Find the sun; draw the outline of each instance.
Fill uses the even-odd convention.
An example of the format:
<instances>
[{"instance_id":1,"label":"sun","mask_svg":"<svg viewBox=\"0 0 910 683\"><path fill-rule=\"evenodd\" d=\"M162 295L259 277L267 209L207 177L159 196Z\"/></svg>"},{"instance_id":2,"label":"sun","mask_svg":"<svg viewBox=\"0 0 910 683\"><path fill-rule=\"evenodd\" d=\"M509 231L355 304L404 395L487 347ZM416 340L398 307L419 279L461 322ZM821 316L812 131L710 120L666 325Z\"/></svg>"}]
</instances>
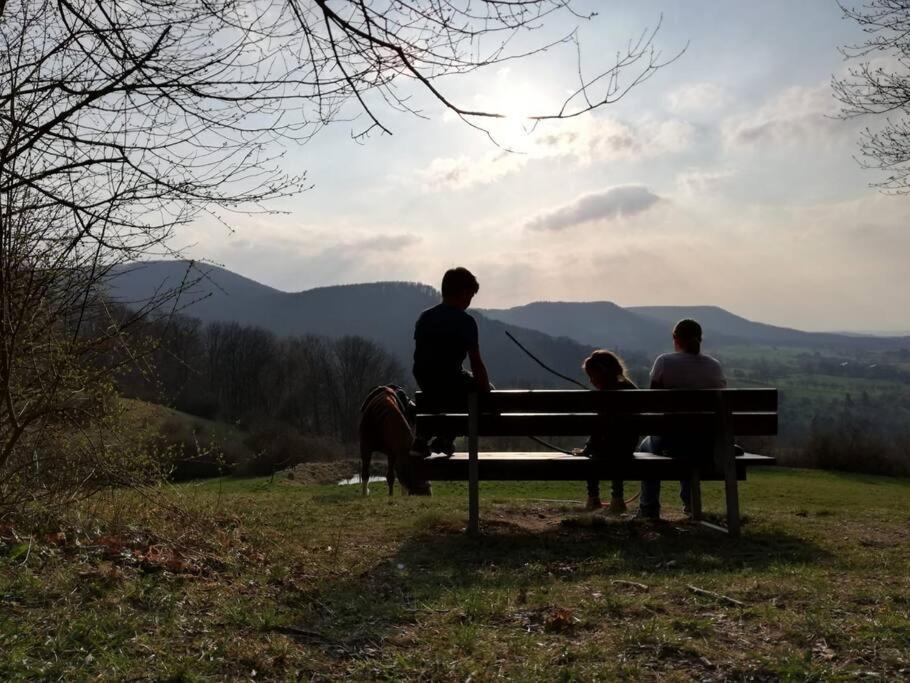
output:
<instances>
[{"instance_id":1,"label":"sun","mask_svg":"<svg viewBox=\"0 0 910 683\"><path fill-rule=\"evenodd\" d=\"M527 145L535 128L535 122L532 117L544 113L547 105L543 92L532 84L511 82L503 77L496 80L496 89L489 97L485 98L484 110L502 117L494 119L485 126L500 145L509 147Z\"/></svg>"}]
</instances>

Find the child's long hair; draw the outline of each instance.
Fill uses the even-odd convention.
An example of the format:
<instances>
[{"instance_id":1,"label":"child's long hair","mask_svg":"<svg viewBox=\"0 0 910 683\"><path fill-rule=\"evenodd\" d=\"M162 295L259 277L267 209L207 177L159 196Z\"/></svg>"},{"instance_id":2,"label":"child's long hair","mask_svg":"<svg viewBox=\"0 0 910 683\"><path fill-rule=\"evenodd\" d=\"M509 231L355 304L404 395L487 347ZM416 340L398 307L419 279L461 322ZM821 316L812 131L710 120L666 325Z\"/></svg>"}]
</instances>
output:
<instances>
[{"instance_id":1,"label":"child's long hair","mask_svg":"<svg viewBox=\"0 0 910 683\"><path fill-rule=\"evenodd\" d=\"M584 360L582 367L586 373L590 376L592 369L599 370L606 377L613 377L618 384L629 383L627 384L634 384L628 375L628 371L625 364L619 356L609 350L599 349L591 353L591 355Z\"/></svg>"}]
</instances>

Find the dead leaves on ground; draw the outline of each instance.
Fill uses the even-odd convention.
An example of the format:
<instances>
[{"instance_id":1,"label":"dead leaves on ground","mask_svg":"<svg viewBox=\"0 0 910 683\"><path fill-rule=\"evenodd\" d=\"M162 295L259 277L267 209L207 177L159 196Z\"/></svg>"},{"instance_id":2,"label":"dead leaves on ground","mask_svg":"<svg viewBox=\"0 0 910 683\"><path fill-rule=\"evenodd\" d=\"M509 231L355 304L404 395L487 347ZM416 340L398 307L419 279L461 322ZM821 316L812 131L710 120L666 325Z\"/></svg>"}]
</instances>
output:
<instances>
[{"instance_id":1,"label":"dead leaves on ground","mask_svg":"<svg viewBox=\"0 0 910 683\"><path fill-rule=\"evenodd\" d=\"M28 536L19 534L8 524L0 527L0 547L9 546L7 557L14 560L21 557L20 546L29 546L31 555L46 557L53 555L76 559L94 565L92 569L81 573L83 577L95 576L110 579L122 578L124 568L134 568L144 572L166 571L173 574L198 576L208 573L210 569L203 553L187 551L166 543L148 533L139 532L127 534L104 534L93 537L73 531L58 531Z\"/></svg>"},{"instance_id":2,"label":"dead leaves on ground","mask_svg":"<svg viewBox=\"0 0 910 683\"><path fill-rule=\"evenodd\" d=\"M543 631L547 633L566 633L571 631L582 621L575 616L575 611L567 607L549 606L539 608L522 610L515 613L515 618L527 632Z\"/></svg>"}]
</instances>

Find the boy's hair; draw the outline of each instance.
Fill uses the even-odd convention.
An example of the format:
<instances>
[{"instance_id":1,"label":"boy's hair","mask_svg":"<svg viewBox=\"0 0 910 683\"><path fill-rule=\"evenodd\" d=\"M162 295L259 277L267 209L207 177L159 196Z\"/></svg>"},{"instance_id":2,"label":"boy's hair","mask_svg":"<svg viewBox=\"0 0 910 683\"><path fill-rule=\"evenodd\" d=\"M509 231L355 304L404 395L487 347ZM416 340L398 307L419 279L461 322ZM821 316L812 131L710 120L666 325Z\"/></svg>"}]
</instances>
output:
<instances>
[{"instance_id":1,"label":"boy's hair","mask_svg":"<svg viewBox=\"0 0 910 683\"><path fill-rule=\"evenodd\" d=\"M685 351L691 353L699 353L702 339L702 329L699 323L692 319L682 319L675 324L673 331L673 336Z\"/></svg>"},{"instance_id":2,"label":"boy's hair","mask_svg":"<svg viewBox=\"0 0 910 683\"><path fill-rule=\"evenodd\" d=\"M479 290L479 285L477 279L470 271L463 267L457 267L447 270L442 279L441 293L444 298L456 296L465 291L469 291L475 295Z\"/></svg>"},{"instance_id":3,"label":"boy's hair","mask_svg":"<svg viewBox=\"0 0 910 683\"><path fill-rule=\"evenodd\" d=\"M582 365L583 370L590 376L591 372L595 369L602 371L605 375L617 378L622 377L626 382L631 382L625 364L619 356L608 350L600 349L592 352L590 356L585 359Z\"/></svg>"}]
</instances>

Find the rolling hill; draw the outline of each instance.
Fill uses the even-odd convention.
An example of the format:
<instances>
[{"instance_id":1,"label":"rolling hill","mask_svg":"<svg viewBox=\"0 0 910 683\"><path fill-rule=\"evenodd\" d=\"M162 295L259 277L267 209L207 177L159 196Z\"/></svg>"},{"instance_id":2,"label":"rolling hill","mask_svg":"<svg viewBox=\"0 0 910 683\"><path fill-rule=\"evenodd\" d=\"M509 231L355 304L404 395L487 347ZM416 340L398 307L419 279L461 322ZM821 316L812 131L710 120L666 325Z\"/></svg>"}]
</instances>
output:
<instances>
[{"instance_id":1,"label":"rolling hill","mask_svg":"<svg viewBox=\"0 0 910 683\"><path fill-rule=\"evenodd\" d=\"M813 332L807 332L792 328L776 326L749 320L716 306L643 306L630 307L626 310L667 327L672 325L681 318L693 318L700 321L707 339L717 339L716 346L728 343L744 343L777 346L850 350L885 350L910 347L910 337L891 337Z\"/></svg>"},{"instance_id":2,"label":"rolling hill","mask_svg":"<svg viewBox=\"0 0 910 683\"><path fill-rule=\"evenodd\" d=\"M396 357L406 369L410 368L413 349L413 326L420 312L440 301L437 291L426 285L403 282L389 282L323 287L296 293L288 293L270 288L221 268L208 265L194 265L193 284L182 293L178 307L182 314L207 322L228 321L263 327L280 336L311 334L332 337L359 335L376 341ZM537 355L562 373L581 379L580 362L592 348L574 340L554 337L538 331L514 326L472 311L478 325L484 357L492 373L492 380L500 386L517 386L519 379L540 386L562 386L562 382L536 365L514 346L504 333L508 330ZM138 306L161 290L179 286L187 270L187 263L158 261L132 265L118 271L109 288L111 296L121 302Z\"/></svg>"},{"instance_id":3,"label":"rolling hill","mask_svg":"<svg viewBox=\"0 0 910 683\"><path fill-rule=\"evenodd\" d=\"M508 309L483 309L483 314L496 320L540 331L555 336L566 336L586 344L619 349L632 349L645 352L654 352L667 347L667 334L666 325L630 312L611 302L536 302Z\"/></svg>"},{"instance_id":4,"label":"rolling hill","mask_svg":"<svg viewBox=\"0 0 910 683\"><path fill-rule=\"evenodd\" d=\"M609 348L623 352L633 351L652 354L668 350L672 325L678 318L669 323L663 318L639 314L631 309L623 308L609 301L592 302L536 302L508 309L483 309L484 314L501 321L537 330L552 335L563 335L590 345ZM711 333L706 341L706 348L715 348L721 345L743 343L748 337L741 338L728 331L721 333Z\"/></svg>"}]
</instances>

